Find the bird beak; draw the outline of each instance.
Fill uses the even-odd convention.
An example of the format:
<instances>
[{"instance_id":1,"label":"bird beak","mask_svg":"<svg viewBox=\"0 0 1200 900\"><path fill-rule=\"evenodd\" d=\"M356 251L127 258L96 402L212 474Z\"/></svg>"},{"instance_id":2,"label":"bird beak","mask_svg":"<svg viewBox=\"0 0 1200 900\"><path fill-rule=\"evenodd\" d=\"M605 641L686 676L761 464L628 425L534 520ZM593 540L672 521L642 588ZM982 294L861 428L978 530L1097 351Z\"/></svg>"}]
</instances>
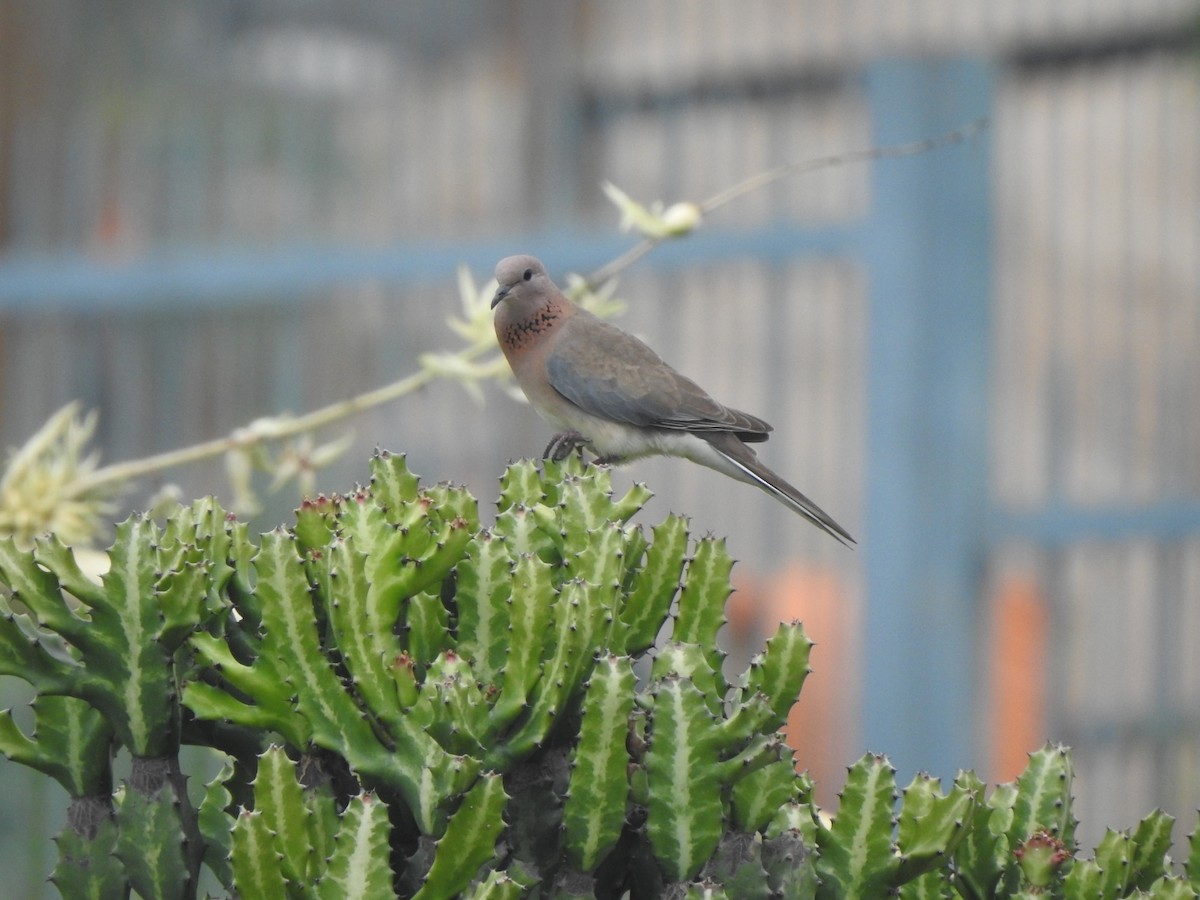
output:
<instances>
[{"instance_id":1,"label":"bird beak","mask_svg":"<svg viewBox=\"0 0 1200 900\"><path fill-rule=\"evenodd\" d=\"M491 303L491 308L494 309L508 294L511 289L511 285L501 285L498 288Z\"/></svg>"}]
</instances>

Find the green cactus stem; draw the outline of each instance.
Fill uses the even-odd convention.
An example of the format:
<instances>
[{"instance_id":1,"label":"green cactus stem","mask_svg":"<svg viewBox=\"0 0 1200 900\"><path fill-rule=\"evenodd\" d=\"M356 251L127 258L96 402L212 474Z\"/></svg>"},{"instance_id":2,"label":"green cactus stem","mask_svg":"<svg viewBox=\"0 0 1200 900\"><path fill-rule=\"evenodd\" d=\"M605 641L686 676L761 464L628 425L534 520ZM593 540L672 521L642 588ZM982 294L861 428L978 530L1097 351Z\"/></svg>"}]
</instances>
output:
<instances>
[{"instance_id":1,"label":"green cactus stem","mask_svg":"<svg viewBox=\"0 0 1200 900\"><path fill-rule=\"evenodd\" d=\"M122 863L132 888L143 897L184 899L193 896L204 848L195 813L187 798L186 780L180 768L178 757L145 758L134 756L131 772L118 801L116 815L118 834L114 852Z\"/></svg>"},{"instance_id":2,"label":"green cactus stem","mask_svg":"<svg viewBox=\"0 0 1200 900\"><path fill-rule=\"evenodd\" d=\"M935 867L945 866L966 834L976 800L974 792L954 784L945 795L941 794L939 781L921 772L902 792L902 801L897 830L897 845L900 856L900 866L897 876L897 884L911 880Z\"/></svg>"},{"instance_id":3,"label":"green cactus stem","mask_svg":"<svg viewBox=\"0 0 1200 900\"><path fill-rule=\"evenodd\" d=\"M172 655L182 639L199 620L204 597L205 564L182 560L178 546L161 544L159 531L148 519L134 516L118 526L116 539L109 551L110 568L98 586L82 575L70 551L52 537L40 539L31 553L18 550L11 540L0 541L0 576L10 589L12 601L27 608L29 615L16 615L5 605L5 618L0 621L0 673L16 675L30 681L41 693L69 695L84 700L103 713L121 743L137 756L157 757L178 751L179 715ZM85 604L78 611L68 595Z\"/></svg>"},{"instance_id":4,"label":"green cactus stem","mask_svg":"<svg viewBox=\"0 0 1200 900\"><path fill-rule=\"evenodd\" d=\"M797 798L798 782L791 753L784 753L778 759L746 775L733 783L731 793L731 812L733 826L747 833L764 832L773 818L785 804Z\"/></svg>"},{"instance_id":5,"label":"green cactus stem","mask_svg":"<svg viewBox=\"0 0 1200 900\"><path fill-rule=\"evenodd\" d=\"M55 779L74 798L108 796L112 790L111 751L113 731L101 714L84 701L71 697L42 694L33 699L34 729L32 737L27 737L18 729L9 710L0 711L0 753L12 760L35 769Z\"/></svg>"},{"instance_id":6,"label":"green cactus stem","mask_svg":"<svg viewBox=\"0 0 1200 900\"><path fill-rule=\"evenodd\" d=\"M69 807L67 825L56 838L59 860L50 878L64 898L80 898L84 900L104 900L129 896L129 879L116 854L118 831L114 819L111 792L101 796L73 798Z\"/></svg>"},{"instance_id":7,"label":"green cactus stem","mask_svg":"<svg viewBox=\"0 0 1200 900\"><path fill-rule=\"evenodd\" d=\"M809 660L813 643L807 636L800 621L780 624L772 637L768 639L764 651L753 660L743 679L743 696L760 692L770 699L775 718L768 727L773 730L784 725L810 671Z\"/></svg>"},{"instance_id":8,"label":"green cactus stem","mask_svg":"<svg viewBox=\"0 0 1200 900\"><path fill-rule=\"evenodd\" d=\"M507 729L519 715L526 711L529 695L544 673L541 662L556 593L550 567L533 553L523 553L517 557L513 566L511 596L507 605L507 623L504 627L509 635L509 652L496 699L490 715L492 733L498 734Z\"/></svg>"},{"instance_id":9,"label":"green cactus stem","mask_svg":"<svg viewBox=\"0 0 1200 900\"><path fill-rule=\"evenodd\" d=\"M482 776L463 798L460 806L450 819L445 835L437 844L433 861L422 887L413 900L437 900L450 897L465 889L475 877L480 867L493 857L496 842L504 826L502 812L507 800L501 777L493 772Z\"/></svg>"},{"instance_id":10,"label":"green cactus stem","mask_svg":"<svg viewBox=\"0 0 1200 900\"><path fill-rule=\"evenodd\" d=\"M838 812L831 826L818 822L816 838L821 853L816 865L821 880L818 897L884 896L894 883L900 862L892 847L892 818L897 795L893 768L884 756L868 754L850 767Z\"/></svg>"},{"instance_id":11,"label":"green cactus stem","mask_svg":"<svg viewBox=\"0 0 1200 900\"><path fill-rule=\"evenodd\" d=\"M215 777L205 787L204 795L197 809L197 823L205 845L203 861L226 890L233 891L233 875L230 859L232 852L232 835L235 825L235 820L228 810L233 806L233 797L226 785L236 777L233 763L228 760Z\"/></svg>"},{"instance_id":12,"label":"green cactus stem","mask_svg":"<svg viewBox=\"0 0 1200 900\"><path fill-rule=\"evenodd\" d=\"M810 816L796 828L788 828L763 840L762 860L768 876L768 883L775 897L782 897L797 900L813 900L817 895L819 880L815 864L817 853L815 849L815 822Z\"/></svg>"},{"instance_id":13,"label":"green cactus stem","mask_svg":"<svg viewBox=\"0 0 1200 900\"><path fill-rule=\"evenodd\" d=\"M1169 874L1169 854L1173 826L1176 819L1157 808L1142 819L1132 834L1133 846L1129 883L1130 889L1149 891L1155 883Z\"/></svg>"},{"instance_id":14,"label":"green cactus stem","mask_svg":"<svg viewBox=\"0 0 1200 900\"><path fill-rule=\"evenodd\" d=\"M1049 744L1029 755L1029 763L1017 781L1017 794L1013 806L1013 820L1009 831L1010 843L1014 847L1037 832L1044 831L1061 840L1068 849L1072 849L1075 822L1071 809L1071 790L1073 771L1069 754L1064 746Z\"/></svg>"},{"instance_id":15,"label":"green cactus stem","mask_svg":"<svg viewBox=\"0 0 1200 900\"><path fill-rule=\"evenodd\" d=\"M239 815L232 832L231 853L232 882L241 896L254 897L287 897L287 885L285 876L279 864L279 854L263 814L255 810L243 810Z\"/></svg>"},{"instance_id":16,"label":"green cactus stem","mask_svg":"<svg viewBox=\"0 0 1200 900\"><path fill-rule=\"evenodd\" d=\"M1187 835L1188 845L1187 855L1183 865L1184 871L1191 883L1200 893L1200 825Z\"/></svg>"},{"instance_id":17,"label":"green cactus stem","mask_svg":"<svg viewBox=\"0 0 1200 900\"><path fill-rule=\"evenodd\" d=\"M633 710L635 678L630 658L610 654L598 660L587 685L578 740L572 757L572 776L564 810L564 835L568 861L584 871L592 871L617 842L624 825L628 791L628 767L630 760L626 745L629 718Z\"/></svg>"},{"instance_id":18,"label":"green cactus stem","mask_svg":"<svg viewBox=\"0 0 1200 900\"><path fill-rule=\"evenodd\" d=\"M326 864L324 873L317 885L316 896L319 900L388 900L395 897L389 860L389 844L390 826L386 807L373 793L363 793L352 798L342 815L333 844L333 851Z\"/></svg>"},{"instance_id":19,"label":"green cactus stem","mask_svg":"<svg viewBox=\"0 0 1200 900\"><path fill-rule=\"evenodd\" d=\"M323 869L326 858L318 854L325 848L310 837L316 829L309 826L313 813L297 779L295 767L281 747L273 746L260 756L256 778L253 783L256 818L272 837L281 874L291 891L316 882Z\"/></svg>"},{"instance_id":20,"label":"green cactus stem","mask_svg":"<svg viewBox=\"0 0 1200 900\"><path fill-rule=\"evenodd\" d=\"M955 851L956 887L966 900L981 900L995 896L1001 880L1012 863L1008 835L1016 793L1015 785L1004 786L993 791L985 802L985 784L972 772L961 772L955 780L956 787L973 795L975 800L965 835Z\"/></svg>"},{"instance_id":21,"label":"green cactus stem","mask_svg":"<svg viewBox=\"0 0 1200 900\"><path fill-rule=\"evenodd\" d=\"M687 644L672 640L664 643L654 654L651 674L653 679L661 679L671 676L684 678L692 682L703 694L709 710L715 716L721 715L724 705L723 684L709 664L708 657L702 648L694 644Z\"/></svg>"},{"instance_id":22,"label":"green cactus stem","mask_svg":"<svg viewBox=\"0 0 1200 900\"><path fill-rule=\"evenodd\" d=\"M720 680L724 655L718 648L717 634L726 621L724 613L725 602L732 591L728 580L733 564L724 540L707 537L698 541L693 557L688 565L679 597L677 613L672 637L675 641L694 644L704 649L709 666L719 679L720 695L724 694L725 685Z\"/></svg>"},{"instance_id":23,"label":"green cactus stem","mask_svg":"<svg viewBox=\"0 0 1200 900\"><path fill-rule=\"evenodd\" d=\"M690 680L671 674L656 681L652 689L653 707L650 737L645 762L648 779L647 819L646 829L650 844L667 878L672 881L688 880L695 876L716 848L723 830L720 774L717 764L714 721L704 696Z\"/></svg>"},{"instance_id":24,"label":"green cactus stem","mask_svg":"<svg viewBox=\"0 0 1200 900\"><path fill-rule=\"evenodd\" d=\"M514 586L514 563L503 540L485 529L476 535L465 556L456 567L455 599L457 608L457 632L459 653L473 661L473 668L481 682L491 685L498 685L507 667L510 647L509 630L512 623L508 609ZM528 684L522 694L528 692Z\"/></svg>"},{"instance_id":25,"label":"green cactus stem","mask_svg":"<svg viewBox=\"0 0 1200 900\"><path fill-rule=\"evenodd\" d=\"M688 546L688 533L687 520L680 516L672 515L652 529L652 539L630 591L618 614L625 636L623 651L631 655L642 653L652 645L668 615L671 604L679 589L685 565Z\"/></svg>"},{"instance_id":26,"label":"green cactus stem","mask_svg":"<svg viewBox=\"0 0 1200 900\"><path fill-rule=\"evenodd\" d=\"M420 489L420 479L408 469L405 454L394 454L385 450L377 450L374 454L371 463L370 489L378 504L386 510L399 510L417 499Z\"/></svg>"}]
</instances>

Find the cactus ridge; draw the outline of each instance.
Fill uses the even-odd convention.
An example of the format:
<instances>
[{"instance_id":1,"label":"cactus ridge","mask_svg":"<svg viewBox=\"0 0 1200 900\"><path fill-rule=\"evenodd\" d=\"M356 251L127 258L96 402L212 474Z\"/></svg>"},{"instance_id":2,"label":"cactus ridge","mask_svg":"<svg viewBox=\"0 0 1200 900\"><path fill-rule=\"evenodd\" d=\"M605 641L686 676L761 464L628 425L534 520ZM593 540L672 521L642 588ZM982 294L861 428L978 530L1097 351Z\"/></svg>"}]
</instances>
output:
<instances>
[{"instance_id":1,"label":"cactus ridge","mask_svg":"<svg viewBox=\"0 0 1200 900\"><path fill-rule=\"evenodd\" d=\"M629 717L632 713L635 679L631 658L609 653L598 661L586 687L579 738L572 755L572 778L563 813L564 835L568 860L583 871L592 871L616 844L624 827L628 797L628 768L630 759L626 744Z\"/></svg>"}]
</instances>

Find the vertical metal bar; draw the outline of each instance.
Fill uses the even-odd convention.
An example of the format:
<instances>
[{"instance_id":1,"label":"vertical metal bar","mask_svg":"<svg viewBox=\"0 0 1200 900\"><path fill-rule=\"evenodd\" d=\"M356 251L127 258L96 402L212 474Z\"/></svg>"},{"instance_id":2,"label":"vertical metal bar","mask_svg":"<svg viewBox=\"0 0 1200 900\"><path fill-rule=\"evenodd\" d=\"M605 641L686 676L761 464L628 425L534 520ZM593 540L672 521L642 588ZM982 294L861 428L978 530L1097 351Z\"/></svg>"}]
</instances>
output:
<instances>
[{"instance_id":1,"label":"vertical metal bar","mask_svg":"<svg viewBox=\"0 0 1200 900\"><path fill-rule=\"evenodd\" d=\"M873 172L872 211L864 230L864 253L869 281L869 400L866 526L863 545L867 587L863 732L869 748L887 752L902 773L919 768L944 777L979 762L974 755L975 711L981 668L974 651L987 495L987 440L991 216L987 133L968 144L877 164ZM876 145L888 145L942 133L991 111L992 75L987 65L968 59L879 63L868 69L867 88Z\"/></svg>"}]
</instances>

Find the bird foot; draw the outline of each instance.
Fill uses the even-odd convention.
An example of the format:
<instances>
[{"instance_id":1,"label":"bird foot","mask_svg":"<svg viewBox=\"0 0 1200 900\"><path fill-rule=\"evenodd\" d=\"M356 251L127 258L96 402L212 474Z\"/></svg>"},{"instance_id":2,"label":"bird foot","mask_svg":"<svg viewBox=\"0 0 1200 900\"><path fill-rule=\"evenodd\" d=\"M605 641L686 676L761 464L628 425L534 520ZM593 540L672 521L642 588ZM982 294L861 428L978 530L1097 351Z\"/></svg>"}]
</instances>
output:
<instances>
[{"instance_id":1,"label":"bird foot","mask_svg":"<svg viewBox=\"0 0 1200 900\"><path fill-rule=\"evenodd\" d=\"M587 439L577 432L573 431L568 431L555 434L544 450L543 459L549 459L556 462L562 461L574 451L581 448L587 444Z\"/></svg>"}]
</instances>

